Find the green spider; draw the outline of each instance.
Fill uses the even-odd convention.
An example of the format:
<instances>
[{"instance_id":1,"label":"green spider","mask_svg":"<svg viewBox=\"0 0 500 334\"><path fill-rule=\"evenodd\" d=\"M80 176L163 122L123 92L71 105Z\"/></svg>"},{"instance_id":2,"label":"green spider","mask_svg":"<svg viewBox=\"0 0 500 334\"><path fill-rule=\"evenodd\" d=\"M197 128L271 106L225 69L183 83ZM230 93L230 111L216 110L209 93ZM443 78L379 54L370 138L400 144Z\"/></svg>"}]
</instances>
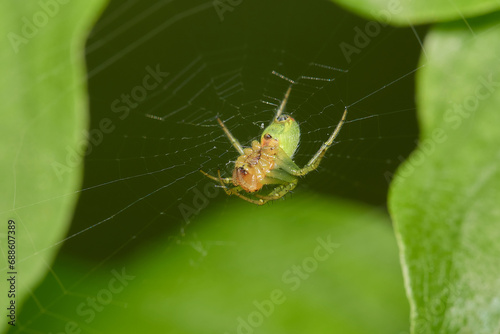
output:
<instances>
[{"instance_id":1,"label":"green spider","mask_svg":"<svg viewBox=\"0 0 500 334\"><path fill-rule=\"evenodd\" d=\"M299 124L289 115L283 114L292 86L290 84L271 124L262 132L260 144L256 139L252 142L251 147L243 148L239 142L231 133L221 120L217 118L219 124L231 143L240 154L235 163L232 178L222 178L219 169L217 177L201 171L207 177L220 183L227 195L234 195L254 204L262 205L271 200L276 200L282 197L295 188L298 182L298 177L303 176L316 169L319 165L326 152L332 145L346 119L347 111L346 107L341 119L333 132L328 139L320 148L303 168L299 168L292 159L298 147L300 136ZM265 185L276 185L268 194L264 195L256 193ZM234 187L229 189L228 185L233 183ZM250 194L250 196L242 193Z\"/></svg>"}]
</instances>

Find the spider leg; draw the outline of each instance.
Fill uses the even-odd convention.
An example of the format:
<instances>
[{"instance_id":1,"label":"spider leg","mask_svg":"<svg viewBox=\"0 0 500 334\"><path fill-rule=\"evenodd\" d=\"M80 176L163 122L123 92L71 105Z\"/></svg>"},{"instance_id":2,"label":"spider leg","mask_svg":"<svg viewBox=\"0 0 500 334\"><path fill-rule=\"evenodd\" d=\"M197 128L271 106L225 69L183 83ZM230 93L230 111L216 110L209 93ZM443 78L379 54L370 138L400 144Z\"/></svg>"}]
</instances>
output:
<instances>
[{"instance_id":1,"label":"spider leg","mask_svg":"<svg viewBox=\"0 0 500 334\"><path fill-rule=\"evenodd\" d=\"M244 195L238 192L242 190L243 189L237 189L240 187L233 187L235 188L227 189L226 193L229 195L234 195L244 200L254 204L261 205L265 204L268 200L269 199L253 199Z\"/></svg>"},{"instance_id":2,"label":"spider leg","mask_svg":"<svg viewBox=\"0 0 500 334\"><path fill-rule=\"evenodd\" d=\"M268 201L271 200L276 200L282 197L295 188L297 184L297 179L296 179L292 182L288 182L281 185L273 189L269 194L265 195L258 195L256 194L255 196L265 201L263 204Z\"/></svg>"},{"instance_id":3,"label":"spider leg","mask_svg":"<svg viewBox=\"0 0 500 334\"><path fill-rule=\"evenodd\" d=\"M285 108L288 101L289 96L292 88L292 85L296 82L291 81L291 84L287 90L283 99L279 107L275 116L275 118L279 117L283 112Z\"/></svg>"},{"instance_id":4,"label":"spider leg","mask_svg":"<svg viewBox=\"0 0 500 334\"><path fill-rule=\"evenodd\" d=\"M229 189L226 188L226 193L229 195L234 195L253 204L262 205L269 201L276 200L282 197L295 188L297 184L297 180L294 180L293 182L281 184L281 185L273 189L269 194L265 195L261 195L255 194L254 196L259 199L253 199L244 195L239 193L242 189L240 186Z\"/></svg>"},{"instance_id":5,"label":"spider leg","mask_svg":"<svg viewBox=\"0 0 500 334\"><path fill-rule=\"evenodd\" d=\"M307 164L301 169L293 172L293 175L300 176L305 175L311 171L316 169L319 165L326 152L331 146L339 133L341 128L345 121L347 113L347 107L344 112L340 121L336 127L334 131L326 142L324 142L320 148Z\"/></svg>"},{"instance_id":6,"label":"spider leg","mask_svg":"<svg viewBox=\"0 0 500 334\"><path fill-rule=\"evenodd\" d=\"M202 170L199 171L207 177L215 181L219 181L218 182L222 181L222 182L227 184L232 183L232 178L221 178L219 172L219 177L216 177L211 175L207 173Z\"/></svg>"},{"instance_id":7,"label":"spider leg","mask_svg":"<svg viewBox=\"0 0 500 334\"><path fill-rule=\"evenodd\" d=\"M233 136L229 130L222 121L221 121L219 117L217 117L217 120L222 129L225 133L231 143L240 154L240 155L244 155L243 147L241 145L237 139Z\"/></svg>"}]
</instances>

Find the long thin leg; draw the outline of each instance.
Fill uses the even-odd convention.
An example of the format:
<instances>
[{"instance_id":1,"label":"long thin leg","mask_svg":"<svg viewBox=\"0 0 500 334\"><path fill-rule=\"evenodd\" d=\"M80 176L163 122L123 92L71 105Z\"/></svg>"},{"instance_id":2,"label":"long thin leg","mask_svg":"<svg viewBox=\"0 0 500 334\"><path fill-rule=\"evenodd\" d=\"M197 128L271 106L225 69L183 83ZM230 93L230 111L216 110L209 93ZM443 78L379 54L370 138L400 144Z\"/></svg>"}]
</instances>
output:
<instances>
[{"instance_id":1,"label":"long thin leg","mask_svg":"<svg viewBox=\"0 0 500 334\"><path fill-rule=\"evenodd\" d=\"M240 155L244 155L243 147L241 145L237 139L233 136L229 130L220 119L220 118L217 117L217 120L219 124L232 144L240 154Z\"/></svg>"},{"instance_id":2,"label":"long thin leg","mask_svg":"<svg viewBox=\"0 0 500 334\"><path fill-rule=\"evenodd\" d=\"M261 205L265 204L268 200L264 199L253 199L243 195L237 191L241 190L242 189L237 190L233 190L239 187L235 187L230 190L226 189L227 191L225 192L229 195L234 195L244 200L254 204Z\"/></svg>"},{"instance_id":3,"label":"long thin leg","mask_svg":"<svg viewBox=\"0 0 500 334\"><path fill-rule=\"evenodd\" d=\"M224 183L228 184L232 183L232 178L221 178L220 175L220 171L219 173L219 177L216 177L211 175L207 173L202 170L199 171L207 177L213 180L218 182L221 181Z\"/></svg>"},{"instance_id":4,"label":"long thin leg","mask_svg":"<svg viewBox=\"0 0 500 334\"><path fill-rule=\"evenodd\" d=\"M234 195L244 200L257 205L262 205L266 203L271 200L276 200L282 197L295 188L297 184L296 180L294 183L287 183L280 186L276 188L267 195L261 195L255 194L254 196L259 199L253 199L244 195L238 192L244 189L240 187L236 187L229 189L227 187L223 187L228 195Z\"/></svg>"},{"instance_id":5,"label":"long thin leg","mask_svg":"<svg viewBox=\"0 0 500 334\"><path fill-rule=\"evenodd\" d=\"M279 117L283 112L285 108L288 101L289 96L291 91L292 85L290 85L287 90L283 99L279 107L275 116L275 118ZM292 84L294 83L293 81Z\"/></svg>"},{"instance_id":6,"label":"long thin leg","mask_svg":"<svg viewBox=\"0 0 500 334\"><path fill-rule=\"evenodd\" d=\"M265 195L258 195L256 194L255 196L266 201L271 200L276 200L282 197L295 188L297 184L297 180L293 181L295 182L286 183L279 186L273 189L269 194Z\"/></svg>"},{"instance_id":7,"label":"long thin leg","mask_svg":"<svg viewBox=\"0 0 500 334\"><path fill-rule=\"evenodd\" d=\"M326 142L322 144L320 148L313 157L304 167L293 174L297 176L302 176L317 168L323 157L328 149L333 143L335 139L340 131L345 121L347 113L347 107L344 112L340 121L334 131Z\"/></svg>"}]
</instances>

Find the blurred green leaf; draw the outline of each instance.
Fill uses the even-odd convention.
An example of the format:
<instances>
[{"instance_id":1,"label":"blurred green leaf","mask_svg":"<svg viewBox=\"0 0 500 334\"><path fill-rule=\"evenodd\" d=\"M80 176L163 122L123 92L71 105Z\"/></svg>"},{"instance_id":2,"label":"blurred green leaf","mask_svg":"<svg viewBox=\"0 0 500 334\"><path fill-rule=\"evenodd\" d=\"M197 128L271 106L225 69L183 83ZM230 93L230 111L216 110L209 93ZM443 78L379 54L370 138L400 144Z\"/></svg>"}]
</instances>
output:
<instances>
[{"instance_id":1,"label":"blurred green leaf","mask_svg":"<svg viewBox=\"0 0 500 334\"><path fill-rule=\"evenodd\" d=\"M459 20L489 13L500 9L500 3L496 0L454 0L452 1L442 0L345 0L331 0L334 2L362 16L372 19L398 26L402 26Z\"/></svg>"},{"instance_id":2,"label":"blurred green leaf","mask_svg":"<svg viewBox=\"0 0 500 334\"><path fill-rule=\"evenodd\" d=\"M499 14L469 21L470 27L462 23L444 24L432 29L426 39L421 62L426 65L419 73L417 79L419 113L422 126L422 134L419 147L399 170L390 192L390 207L397 231L405 276L412 312L412 333L499 333L500 313L500 267L497 262L500 257L500 154L500 37Z\"/></svg>"},{"instance_id":3,"label":"blurred green leaf","mask_svg":"<svg viewBox=\"0 0 500 334\"><path fill-rule=\"evenodd\" d=\"M217 207L191 223L189 236L168 247L168 240L150 246L129 262L109 264L107 269L94 268L87 272L88 265L77 265L74 260L57 260L54 271L61 283L50 276L35 293L39 302L47 307L42 315L35 302L31 302L25 318L28 330L60 332L67 326L78 328L83 332L124 333L295 333L405 333L408 327L408 308L400 270L396 243L388 217L379 211L367 206L315 196L295 196L291 199L260 207L242 201L236 198L230 198L231 206ZM67 287L62 293L60 286Z\"/></svg>"},{"instance_id":4,"label":"blurred green leaf","mask_svg":"<svg viewBox=\"0 0 500 334\"><path fill-rule=\"evenodd\" d=\"M92 22L105 2L101 0L75 0L68 3L61 1L18 1L11 0L0 2L0 71L2 79L0 85L0 98L2 105L0 124L2 136L0 151L0 166L2 195L0 200L1 220L2 272L7 273L7 223L10 218L16 223L15 237L17 248L15 269L18 273L15 298L18 312L21 303L45 274L58 248L56 243L64 238L71 218L81 180L82 166L80 154L68 153L85 149L86 142L83 132L87 125L86 86L83 49L86 35ZM6 280L2 278L0 285L2 310L11 302L7 297L8 286ZM7 325L4 314L0 330Z\"/></svg>"}]
</instances>

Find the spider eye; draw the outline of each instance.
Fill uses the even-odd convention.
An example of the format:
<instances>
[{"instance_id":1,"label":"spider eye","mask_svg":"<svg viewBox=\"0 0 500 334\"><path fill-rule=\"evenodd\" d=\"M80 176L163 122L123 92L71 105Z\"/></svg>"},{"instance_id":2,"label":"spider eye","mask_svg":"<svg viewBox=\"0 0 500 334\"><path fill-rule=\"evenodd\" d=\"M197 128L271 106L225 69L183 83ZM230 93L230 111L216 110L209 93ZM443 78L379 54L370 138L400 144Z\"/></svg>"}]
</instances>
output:
<instances>
[{"instance_id":1,"label":"spider eye","mask_svg":"<svg viewBox=\"0 0 500 334\"><path fill-rule=\"evenodd\" d=\"M238 168L240 173L244 175L247 175L248 173L248 172L244 167L240 167Z\"/></svg>"},{"instance_id":2,"label":"spider eye","mask_svg":"<svg viewBox=\"0 0 500 334\"><path fill-rule=\"evenodd\" d=\"M272 139L272 137L269 133L264 135L264 139L268 139L266 140Z\"/></svg>"},{"instance_id":3,"label":"spider eye","mask_svg":"<svg viewBox=\"0 0 500 334\"><path fill-rule=\"evenodd\" d=\"M281 122L285 121L289 119L289 116L287 115L281 115L277 117L276 120L280 122Z\"/></svg>"}]
</instances>

